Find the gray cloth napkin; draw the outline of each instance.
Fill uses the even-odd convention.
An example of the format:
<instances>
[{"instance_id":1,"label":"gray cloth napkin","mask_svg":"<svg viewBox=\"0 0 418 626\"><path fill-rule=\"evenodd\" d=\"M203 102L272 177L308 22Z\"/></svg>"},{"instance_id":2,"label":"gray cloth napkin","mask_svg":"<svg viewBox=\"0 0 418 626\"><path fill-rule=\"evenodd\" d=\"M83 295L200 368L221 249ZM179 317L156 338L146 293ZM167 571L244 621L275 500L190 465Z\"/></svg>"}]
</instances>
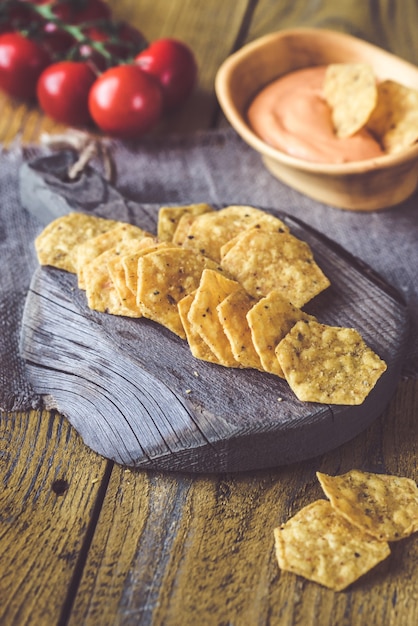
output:
<instances>
[{"instance_id":1,"label":"gray cloth napkin","mask_svg":"<svg viewBox=\"0 0 418 626\"><path fill-rule=\"evenodd\" d=\"M397 208L370 213L351 212L324 205L308 198L278 181L265 169L259 156L229 129L165 138L149 138L134 146L113 142L108 144L115 161L117 172L116 186L123 195L142 203L182 203L247 204L284 211L301 219L340 244L353 254L368 264L403 295L408 304L411 320L411 338L403 369L403 376L412 378L418 374L418 193ZM23 410L39 406L39 400L26 380L24 366L18 351L20 324L26 292L37 263L32 241L43 227L19 205L18 172L22 162L49 153L45 149L35 148L26 149L16 146L0 153L0 248L2 269L0 275L0 407L4 410Z\"/></svg>"}]
</instances>

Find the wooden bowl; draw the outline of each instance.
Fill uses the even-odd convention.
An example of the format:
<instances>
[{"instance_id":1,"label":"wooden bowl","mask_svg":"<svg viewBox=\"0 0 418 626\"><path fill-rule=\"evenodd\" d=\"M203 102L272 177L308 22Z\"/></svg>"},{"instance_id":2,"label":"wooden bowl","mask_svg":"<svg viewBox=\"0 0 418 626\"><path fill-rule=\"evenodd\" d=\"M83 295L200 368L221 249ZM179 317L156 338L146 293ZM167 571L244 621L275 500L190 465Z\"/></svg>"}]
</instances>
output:
<instances>
[{"instance_id":1,"label":"wooden bowl","mask_svg":"<svg viewBox=\"0 0 418 626\"><path fill-rule=\"evenodd\" d=\"M349 35L329 30L304 28L281 31L267 35L245 46L228 58L219 68L215 83L217 97L227 119L239 135L261 155L266 166L274 176L295 189L319 201L345 209L367 211L382 209L397 205L413 194L418 184L418 143L394 155L385 155L377 158L341 164L324 164L305 161L288 155L266 143L255 134L249 125L246 114L249 105L255 95L265 86L280 76L292 71L311 66L342 62L365 62L372 66L378 80L392 79L418 90L418 68L411 64L371 44Z\"/></svg>"}]
</instances>

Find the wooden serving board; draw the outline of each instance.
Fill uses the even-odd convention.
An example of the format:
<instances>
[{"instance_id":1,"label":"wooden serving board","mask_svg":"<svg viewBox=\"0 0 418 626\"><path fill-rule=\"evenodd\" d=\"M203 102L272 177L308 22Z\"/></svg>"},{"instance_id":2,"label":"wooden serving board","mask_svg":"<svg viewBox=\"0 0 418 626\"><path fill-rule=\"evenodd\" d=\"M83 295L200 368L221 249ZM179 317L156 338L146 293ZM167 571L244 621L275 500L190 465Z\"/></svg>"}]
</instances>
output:
<instances>
[{"instance_id":1,"label":"wooden serving board","mask_svg":"<svg viewBox=\"0 0 418 626\"><path fill-rule=\"evenodd\" d=\"M363 404L359 406L341 406L299 402L283 379L257 371L229 369L194 359L185 342L166 329L146 319L129 319L91 311L87 306L84 292L78 289L75 276L52 268L40 268L35 272L27 298L22 324L21 351L27 365L29 379L49 409L56 409L67 417L89 447L106 457L124 465L142 468L194 472L242 471L286 464L313 457L336 447L357 435L382 413L394 392L399 377L408 335L408 317L405 305L399 295L368 268L339 247L303 223L287 215L274 212L290 226L292 234L310 243L317 262L330 279L332 286L306 306L305 310L325 323L357 328L368 344L387 362L388 368ZM157 206L130 204L129 220L148 229L156 226ZM100 214L110 216L105 209Z\"/></svg>"}]
</instances>

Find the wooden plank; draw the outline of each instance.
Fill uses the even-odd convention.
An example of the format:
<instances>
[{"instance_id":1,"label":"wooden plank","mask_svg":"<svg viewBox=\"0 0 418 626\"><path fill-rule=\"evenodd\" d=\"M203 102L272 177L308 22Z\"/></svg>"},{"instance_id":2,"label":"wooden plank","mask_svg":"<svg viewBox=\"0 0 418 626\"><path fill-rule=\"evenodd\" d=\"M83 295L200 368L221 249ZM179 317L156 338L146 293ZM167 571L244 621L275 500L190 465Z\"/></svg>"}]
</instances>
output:
<instances>
[{"instance_id":1,"label":"wooden plank","mask_svg":"<svg viewBox=\"0 0 418 626\"><path fill-rule=\"evenodd\" d=\"M74 575L80 569L83 552L87 547L86 540L94 524L95 507L102 502L102 488L106 486L109 463L86 448L65 419L55 413L0 414L0 467L2 482L0 493L0 623L10 625L37 624L53 624L57 623Z\"/></svg>"},{"instance_id":2,"label":"wooden plank","mask_svg":"<svg viewBox=\"0 0 418 626\"><path fill-rule=\"evenodd\" d=\"M374 2L363 2L359 0L345 0L337 4L326 0L318 0L314 3L308 3L303 0L295 0L291 2L271 2L267 0L259 0L254 13L247 39L249 41L276 30L298 27L318 27L347 32L384 48L413 63L418 64L418 45L415 26L418 20L418 6L415 0L404 0L398 3L387 0L381 0Z\"/></svg>"},{"instance_id":3,"label":"wooden plank","mask_svg":"<svg viewBox=\"0 0 418 626\"><path fill-rule=\"evenodd\" d=\"M330 626L341 623L374 624L379 615L379 623L392 625L417 623L418 607L411 599L418 593L418 545L416 536L393 545L391 557L343 593L338 594L278 569L273 550L273 528L286 520L303 506L323 495L314 472L342 473L352 468L406 475L417 479L418 423L414 417L418 409L418 382L402 382L388 410L365 432L336 451L311 461L272 470L239 475L217 475L192 479L186 475L168 475L126 471L115 466L70 621L71 626L84 623L94 626L145 624L172 626L211 626L215 624L279 624L283 626L295 624Z\"/></svg>"},{"instance_id":4,"label":"wooden plank","mask_svg":"<svg viewBox=\"0 0 418 626\"><path fill-rule=\"evenodd\" d=\"M191 478L155 473L136 472L115 465L100 518L89 555L89 565L85 570L70 619L68 624L114 624L116 616L120 610L124 618L139 624L139 616L143 618L152 613L159 594L160 577L165 571L166 565L172 557L171 552L178 535L177 520L183 517L183 510L187 510L188 492L193 482ZM138 606L138 611L132 612L131 605L134 601ZM105 615L102 607L106 607Z\"/></svg>"}]
</instances>

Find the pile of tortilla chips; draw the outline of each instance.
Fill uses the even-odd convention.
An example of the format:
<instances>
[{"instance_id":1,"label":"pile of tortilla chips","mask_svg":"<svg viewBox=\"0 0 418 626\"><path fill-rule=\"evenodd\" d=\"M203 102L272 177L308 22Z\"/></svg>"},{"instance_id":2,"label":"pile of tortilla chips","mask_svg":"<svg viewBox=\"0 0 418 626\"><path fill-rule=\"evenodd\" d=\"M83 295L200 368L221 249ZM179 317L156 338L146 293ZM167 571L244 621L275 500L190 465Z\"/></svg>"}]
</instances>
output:
<instances>
[{"instance_id":1,"label":"pile of tortilla chips","mask_svg":"<svg viewBox=\"0 0 418 626\"><path fill-rule=\"evenodd\" d=\"M363 128L368 128L387 153L396 153L416 143L418 139L418 90L409 87L389 79L378 82L371 67L366 64L358 63L349 64L337 63L328 66L324 85L324 96L332 111L332 117L337 137L350 137Z\"/></svg>"},{"instance_id":2,"label":"pile of tortilla chips","mask_svg":"<svg viewBox=\"0 0 418 626\"><path fill-rule=\"evenodd\" d=\"M71 213L50 223L36 239L35 245L40 263L76 273L80 289L85 290L88 306L96 311L136 318L144 317L160 324L187 341L194 357L226 367L252 368L285 378L298 398L303 401L351 405L362 403L386 368L386 364L366 344L356 330L324 325L301 309L305 304L330 285L329 281L315 261L309 245L291 234L285 223L276 217L257 208L245 206L230 206L217 211L205 203L178 207L163 207L159 210L157 236L136 226L79 213Z\"/></svg>"},{"instance_id":3,"label":"pile of tortilla chips","mask_svg":"<svg viewBox=\"0 0 418 626\"><path fill-rule=\"evenodd\" d=\"M418 530L418 488L413 480L402 477L353 470L345 474L333 477L317 471L317 476L328 500L320 499L306 506L280 527L274 529L276 555L280 569L300 575L336 591L340 592L390 555L390 543L407 537Z\"/></svg>"}]
</instances>

